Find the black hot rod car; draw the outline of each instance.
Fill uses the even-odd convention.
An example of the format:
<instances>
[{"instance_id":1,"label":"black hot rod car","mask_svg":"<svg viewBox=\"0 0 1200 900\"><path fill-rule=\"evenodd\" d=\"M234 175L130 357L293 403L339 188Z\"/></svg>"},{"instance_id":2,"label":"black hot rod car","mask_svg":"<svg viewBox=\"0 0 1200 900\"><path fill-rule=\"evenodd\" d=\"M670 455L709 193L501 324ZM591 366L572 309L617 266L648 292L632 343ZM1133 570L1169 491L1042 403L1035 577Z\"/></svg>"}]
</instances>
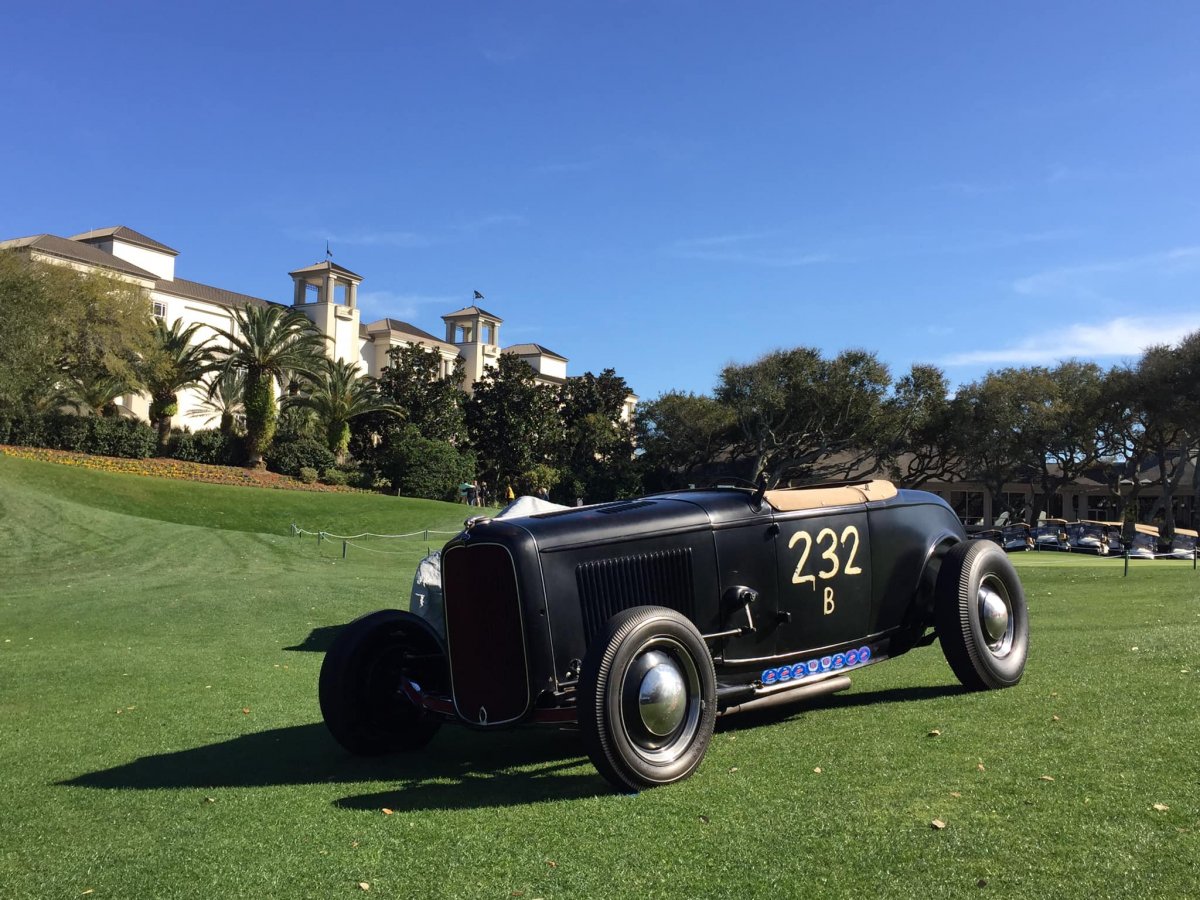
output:
<instances>
[{"instance_id":1,"label":"black hot rod car","mask_svg":"<svg viewBox=\"0 0 1200 900\"><path fill-rule=\"evenodd\" d=\"M358 755L422 748L446 720L484 729L527 723L578 723L588 755L602 774L619 789L634 790L684 779L700 765L719 715L795 701L848 688L847 673L938 639L958 680L971 689L1003 688L1020 681L1027 657L1028 619L1023 589L1003 550L991 541L969 541L952 509L936 495L896 488L883 480L779 490L728 488L690 490L511 519L473 519L443 550L444 634L413 613L389 609L371 613L344 627L327 653L320 676L320 706L336 741Z\"/></svg>"}]
</instances>

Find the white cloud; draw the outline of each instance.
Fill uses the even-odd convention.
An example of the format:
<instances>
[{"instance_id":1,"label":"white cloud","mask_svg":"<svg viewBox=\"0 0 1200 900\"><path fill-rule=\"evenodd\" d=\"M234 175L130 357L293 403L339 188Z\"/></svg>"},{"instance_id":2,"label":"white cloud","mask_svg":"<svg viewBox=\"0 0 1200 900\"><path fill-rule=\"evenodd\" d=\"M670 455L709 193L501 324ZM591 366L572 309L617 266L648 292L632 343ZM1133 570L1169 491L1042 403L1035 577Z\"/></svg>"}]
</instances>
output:
<instances>
[{"instance_id":1,"label":"white cloud","mask_svg":"<svg viewBox=\"0 0 1200 900\"><path fill-rule=\"evenodd\" d=\"M668 254L678 258L777 267L794 267L805 266L830 261L829 254L801 250L780 245L769 232L720 235L701 238L677 240L665 249Z\"/></svg>"},{"instance_id":2,"label":"white cloud","mask_svg":"<svg viewBox=\"0 0 1200 900\"><path fill-rule=\"evenodd\" d=\"M546 174L569 174L592 171L600 165L599 159L591 158L574 161L565 161L541 164L535 167L535 171Z\"/></svg>"},{"instance_id":3,"label":"white cloud","mask_svg":"<svg viewBox=\"0 0 1200 900\"><path fill-rule=\"evenodd\" d=\"M373 321L383 318L393 318L410 321L423 315L421 307L438 306L444 313L466 305L462 297L447 295L432 295L405 293L382 290L380 291L359 291L358 296L358 305L363 314L362 321L368 324ZM411 322L421 327L420 322Z\"/></svg>"},{"instance_id":4,"label":"white cloud","mask_svg":"<svg viewBox=\"0 0 1200 900\"><path fill-rule=\"evenodd\" d=\"M329 243L336 256L337 246L386 246L402 248L418 248L427 247L434 243L433 239L426 235L410 231L392 230L375 230L365 229L346 231L336 231L319 228L293 232L289 235L298 240L309 240Z\"/></svg>"},{"instance_id":5,"label":"white cloud","mask_svg":"<svg viewBox=\"0 0 1200 900\"><path fill-rule=\"evenodd\" d=\"M1075 266L1062 267L1041 272L1021 278L1013 283L1014 291L1026 295L1051 295L1082 297L1097 297L1097 291L1088 284L1098 276L1139 272L1148 272L1168 274L1188 268L1200 263L1200 245L1191 245L1160 252Z\"/></svg>"},{"instance_id":6,"label":"white cloud","mask_svg":"<svg viewBox=\"0 0 1200 900\"><path fill-rule=\"evenodd\" d=\"M1094 359L1139 356L1147 347L1159 344L1174 344L1187 335L1200 329L1200 313L1191 313L1170 319L1155 319L1123 317L1096 324L1074 324L1062 329L1047 325L1047 333L1026 338L1005 348L976 350L953 355L942 360L941 365L954 366L992 364L1030 365L1049 364L1071 358Z\"/></svg>"},{"instance_id":7,"label":"white cloud","mask_svg":"<svg viewBox=\"0 0 1200 900\"><path fill-rule=\"evenodd\" d=\"M988 196L1013 190L1013 186L1009 184L965 181L958 181L954 182L946 182L935 185L933 189L967 198L974 198Z\"/></svg>"},{"instance_id":8,"label":"white cloud","mask_svg":"<svg viewBox=\"0 0 1200 900\"><path fill-rule=\"evenodd\" d=\"M508 226L522 226L528 223L525 216L519 214L505 213L494 213L480 216L462 223L458 227L459 231L472 233L489 228Z\"/></svg>"}]
</instances>

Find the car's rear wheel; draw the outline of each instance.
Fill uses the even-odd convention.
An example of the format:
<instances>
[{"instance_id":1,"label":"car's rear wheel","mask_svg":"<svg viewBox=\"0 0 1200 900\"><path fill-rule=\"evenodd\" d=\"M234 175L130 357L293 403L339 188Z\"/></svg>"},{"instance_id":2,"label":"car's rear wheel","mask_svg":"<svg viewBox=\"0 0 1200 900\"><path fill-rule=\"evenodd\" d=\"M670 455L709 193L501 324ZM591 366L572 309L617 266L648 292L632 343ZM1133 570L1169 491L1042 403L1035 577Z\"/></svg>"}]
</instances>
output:
<instances>
[{"instance_id":1,"label":"car's rear wheel","mask_svg":"<svg viewBox=\"0 0 1200 900\"><path fill-rule=\"evenodd\" d=\"M447 681L446 657L439 641L427 623L412 614L395 610L383 610L363 616L343 628L325 656L319 679L319 701L325 724L338 743L354 754L367 756L418 749L428 744L440 726L440 720L427 715L414 699L422 690L443 689Z\"/></svg>"},{"instance_id":2,"label":"car's rear wheel","mask_svg":"<svg viewBox=\"0 0 1200 900\"><path fill-rule=\"evenodd\" d=\"M1014 568L1003 552L983 542L962 542L951 547L941 562L935 592L936 628L945 657L961 683L972 690L1003 688L1017 684L1023 674L1028 652L1028 614L1025 596Z\"/></svg>"},{"instance_id":3,"label":"car's rear wheel","mask_svg":"<svg viewBox=\"0 0 1200 900\"><path fill-rule=\"evenodd\" d=\"M716 715L716 679L711 655L698 630L685 616L667 608L649 606L630 609L613 617L591 645L583 664L578 687L578 719L587 753L601 774L620 790L633 791L679 781L691 775L701 763L711 739Z\"/></svg>"}]
</instances>

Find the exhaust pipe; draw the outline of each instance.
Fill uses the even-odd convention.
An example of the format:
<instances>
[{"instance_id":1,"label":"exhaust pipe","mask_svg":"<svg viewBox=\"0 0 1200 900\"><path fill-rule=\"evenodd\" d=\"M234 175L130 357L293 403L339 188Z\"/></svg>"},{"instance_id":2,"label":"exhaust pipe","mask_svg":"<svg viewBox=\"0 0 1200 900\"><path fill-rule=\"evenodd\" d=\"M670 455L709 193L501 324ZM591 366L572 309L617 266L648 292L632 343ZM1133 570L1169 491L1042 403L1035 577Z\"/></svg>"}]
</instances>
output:
<instances>
[{"instance_id":1,"label":"exhaust pipe","mask_svg":"<svg viewBox=\"0 0 1200 900\"><path fill-rule=\"evenodd\" d=\"M719 717L741 712L764 709L797 702L815 697L847 690L851 685L851 679L844 674L815 683L800 684L795 687L758 695L742 703L728 707L718 712Z\"/></svg>"}]
</instances>

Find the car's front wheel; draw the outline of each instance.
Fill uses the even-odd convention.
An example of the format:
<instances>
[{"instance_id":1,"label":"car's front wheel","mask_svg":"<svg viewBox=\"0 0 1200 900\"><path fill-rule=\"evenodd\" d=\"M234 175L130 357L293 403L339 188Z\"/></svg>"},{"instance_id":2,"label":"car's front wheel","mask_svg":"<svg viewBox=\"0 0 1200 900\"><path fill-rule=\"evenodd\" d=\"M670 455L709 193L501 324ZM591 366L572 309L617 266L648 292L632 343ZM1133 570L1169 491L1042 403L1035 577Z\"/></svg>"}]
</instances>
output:
<instances>
[{"instance_id":1,"label":"car's front wheel","mask_svg":"<svg viewBox=\"0 0 1200 900\"><path fill-rule=\"evenodd\" d=\"M383 610L363 616L343 628L326 654L319 678L319 701L325 724L338 743L354 754L368 756L423 748L440 728L441 720L428 716L414 699L422 690L443 689L447 681L446 657L438 639L426 622L413 614L395 610Z\"/></svg>"},{"instance_id":2,"label":"car's front wheel","mask_svg":"<svg viewBox=\"0 0 1200 900\"><path fill-rule=\"evenodd\" d=\"M679 781L691 775L701 763L711 739L716 715L716 679L711 655L699 632L686 617L668 608L649 606L630 609L614 616L593 642L583 663L578 689L578 719L587 753L600 773L620 790L633 791Z\"/></svg>"},{"instance_id":3,"label":"car's front wheel","mask_svg":"<svg viewBox=\"0 0 1200 900\"><path fill-rule=\"evenodd\" d=\"M1028 653L1028 612L1024 593L1014 568L1003 552L982 542L962 542L950 548L941 562L936 586L935 601L936 628L945 657L961 683L973 691L1014 686L1022 677Z\"/></svg>"}]
</instances>

